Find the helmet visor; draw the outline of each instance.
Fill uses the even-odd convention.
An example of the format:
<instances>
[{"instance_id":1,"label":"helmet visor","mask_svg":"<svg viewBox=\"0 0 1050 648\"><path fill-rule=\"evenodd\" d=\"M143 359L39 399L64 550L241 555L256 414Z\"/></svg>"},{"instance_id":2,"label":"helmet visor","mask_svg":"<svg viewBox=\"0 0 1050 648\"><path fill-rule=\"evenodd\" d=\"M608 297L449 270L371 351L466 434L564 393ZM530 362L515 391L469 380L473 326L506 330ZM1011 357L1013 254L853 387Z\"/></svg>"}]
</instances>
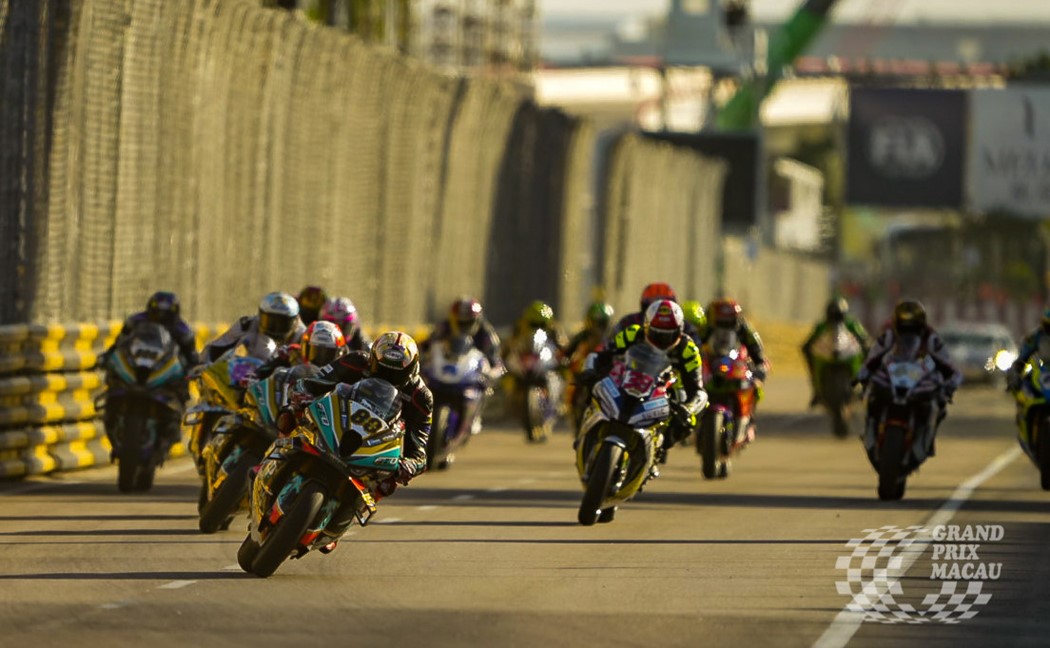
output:
<instances>
[{"instance_id":1,"label":"helmet visor","mask_svg":"<svg viewBox=\"0 0 1050 648\"><path fill-rule=\"evenodd\" d=\"M663 350L667 350L674 346L679 341L681 334L679 330L675 329L669 329L650 328L646 337L649 342L655 347Z\"/></svg>"},{"instance_id":2,"label":"helmet visor","mask_svg":"<svg viewBox=\"0 0 1050 648\"><path fill-rule=\"evenodd\" d=\"M260 330L266 335L280 341L287 339L294 330L297 317L281 314L263 312L259 316L259 322Z\"/></svg>"},{"instance_id":3,"label":"helmet visor","mask_svg":"<svg viewBox=\"0 0 1050 648\"><path fill-rule=\"evenodd\" d=\"M309 345L306 358L307 362L316 366L322 366L327 365L334 361L338 354L338 349L327 346L321 346Z\"/></svg>"}]
</instances>

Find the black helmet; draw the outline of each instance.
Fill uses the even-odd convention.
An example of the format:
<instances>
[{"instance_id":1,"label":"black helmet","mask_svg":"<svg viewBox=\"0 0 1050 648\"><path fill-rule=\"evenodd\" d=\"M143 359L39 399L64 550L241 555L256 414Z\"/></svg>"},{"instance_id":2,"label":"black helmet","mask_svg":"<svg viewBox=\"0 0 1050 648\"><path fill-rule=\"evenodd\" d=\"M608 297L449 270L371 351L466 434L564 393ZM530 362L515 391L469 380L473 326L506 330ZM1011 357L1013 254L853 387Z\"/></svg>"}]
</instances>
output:
<instances>
[{"instance_id":1,"label":"black helmet","mask_svg":"<svg viewBox=\"0 0 1050 648\"><path fill-rule=\"evenodd\" d=\"M899 301L894 310L893 317L893 324L895 332L899 335L909 333L919 334L925 329L927 320L925 308L918 300L906 299Z\"/></svg>"},{"instance_id":2,"label":"black helmet","mask_svg":"<svg viewBox=\"0 0 1050 648\"><path fill-rule=\"evenodd\" d=\"M831 300L826 307L826 319L831 322L842 322L849 310L849 305L845 298L841 297L838 297Z\"/></svg>"},{"instance_id":3,"label":"black helmet","mask_svg":"<svg viewBox=\"0 0 1050 648\"><path fill-rule=\"evenodd\" d=\"M147 304L146 313L149 320L163 324L169 324L175 321L179 315L180 308L178 298L174 292L158 291L151 296Z\"/></svg>"}]
</instances>

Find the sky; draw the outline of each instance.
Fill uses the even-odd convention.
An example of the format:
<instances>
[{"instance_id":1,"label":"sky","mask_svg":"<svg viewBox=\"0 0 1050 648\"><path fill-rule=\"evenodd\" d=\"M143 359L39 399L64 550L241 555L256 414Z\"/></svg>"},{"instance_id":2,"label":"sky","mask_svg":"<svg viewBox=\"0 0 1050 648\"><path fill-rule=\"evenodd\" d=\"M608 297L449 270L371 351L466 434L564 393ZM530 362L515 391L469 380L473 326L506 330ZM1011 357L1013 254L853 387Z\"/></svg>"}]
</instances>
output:
<instances>
[{"instance_id":1,"label":"sky","mask_svg":"<svg viewBox=\"0 0 1050 648\"><path fill-rule=\"evenodd\" d=\"M840 0L832 12L836 19L848 21L909 22L920 20L936 21L995 22L1050 22L1050 0ZM547 16L592 14L598 16L621 16L625 18L639 15L664 13L670 5L670 0L538 0L540 13ZM757 20L782 20L801 4L804 0L750 0L753 14ZM714 4L718 0L709 0Z\"/></svg>"}]
</instances>

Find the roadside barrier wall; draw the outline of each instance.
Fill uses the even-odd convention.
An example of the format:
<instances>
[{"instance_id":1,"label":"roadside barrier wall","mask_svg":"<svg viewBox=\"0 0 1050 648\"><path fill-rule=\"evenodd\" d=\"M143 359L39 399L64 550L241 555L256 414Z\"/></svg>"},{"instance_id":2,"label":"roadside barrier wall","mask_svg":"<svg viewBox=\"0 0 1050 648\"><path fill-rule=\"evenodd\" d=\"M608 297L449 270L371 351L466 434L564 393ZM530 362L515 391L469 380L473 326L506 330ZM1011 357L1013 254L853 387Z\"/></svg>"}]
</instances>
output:
<instances>
[{"instance_id":1,"label":"roadside barrier wall","mask_svg":"<svg viewBox=\"0 0 1050 648\"><path fill-rule=\"evenodd\" d=\"M103 321L94 323L0 326L0 478L15 478L109 464L111 447L105 434L99 412L95 409L94 398L103 388L103 373L93 369L99 354L106 349L120 331L121 321ZM198 343L202 344L219 333L221 326L196 325ZM186 453L185 444L175 444L171 456L180 456Z\"/></svg>"}]
</instances>

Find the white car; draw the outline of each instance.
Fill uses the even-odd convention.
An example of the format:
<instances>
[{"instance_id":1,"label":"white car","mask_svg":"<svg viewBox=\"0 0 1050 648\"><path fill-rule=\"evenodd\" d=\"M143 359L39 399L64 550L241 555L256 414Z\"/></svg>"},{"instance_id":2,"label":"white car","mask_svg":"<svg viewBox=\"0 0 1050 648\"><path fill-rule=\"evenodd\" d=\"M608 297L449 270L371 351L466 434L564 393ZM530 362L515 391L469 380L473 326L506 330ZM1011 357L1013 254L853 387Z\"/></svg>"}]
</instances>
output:
<instances>
[{"instance_id":1,"label":"white car","mask_svg":"<svg viewBox=\"0 0 1050 648\"><path fill-rule=\"evenodd\" d=\"M1005 373L1010 367L1018 355L1018 348L1008 328L1001 323L981 322L957 322L940 327L938 331L948 350L951 359L962 373L966 382L981 382L1002 383L1005 379Z\"/></svg>"}]
</instances>

